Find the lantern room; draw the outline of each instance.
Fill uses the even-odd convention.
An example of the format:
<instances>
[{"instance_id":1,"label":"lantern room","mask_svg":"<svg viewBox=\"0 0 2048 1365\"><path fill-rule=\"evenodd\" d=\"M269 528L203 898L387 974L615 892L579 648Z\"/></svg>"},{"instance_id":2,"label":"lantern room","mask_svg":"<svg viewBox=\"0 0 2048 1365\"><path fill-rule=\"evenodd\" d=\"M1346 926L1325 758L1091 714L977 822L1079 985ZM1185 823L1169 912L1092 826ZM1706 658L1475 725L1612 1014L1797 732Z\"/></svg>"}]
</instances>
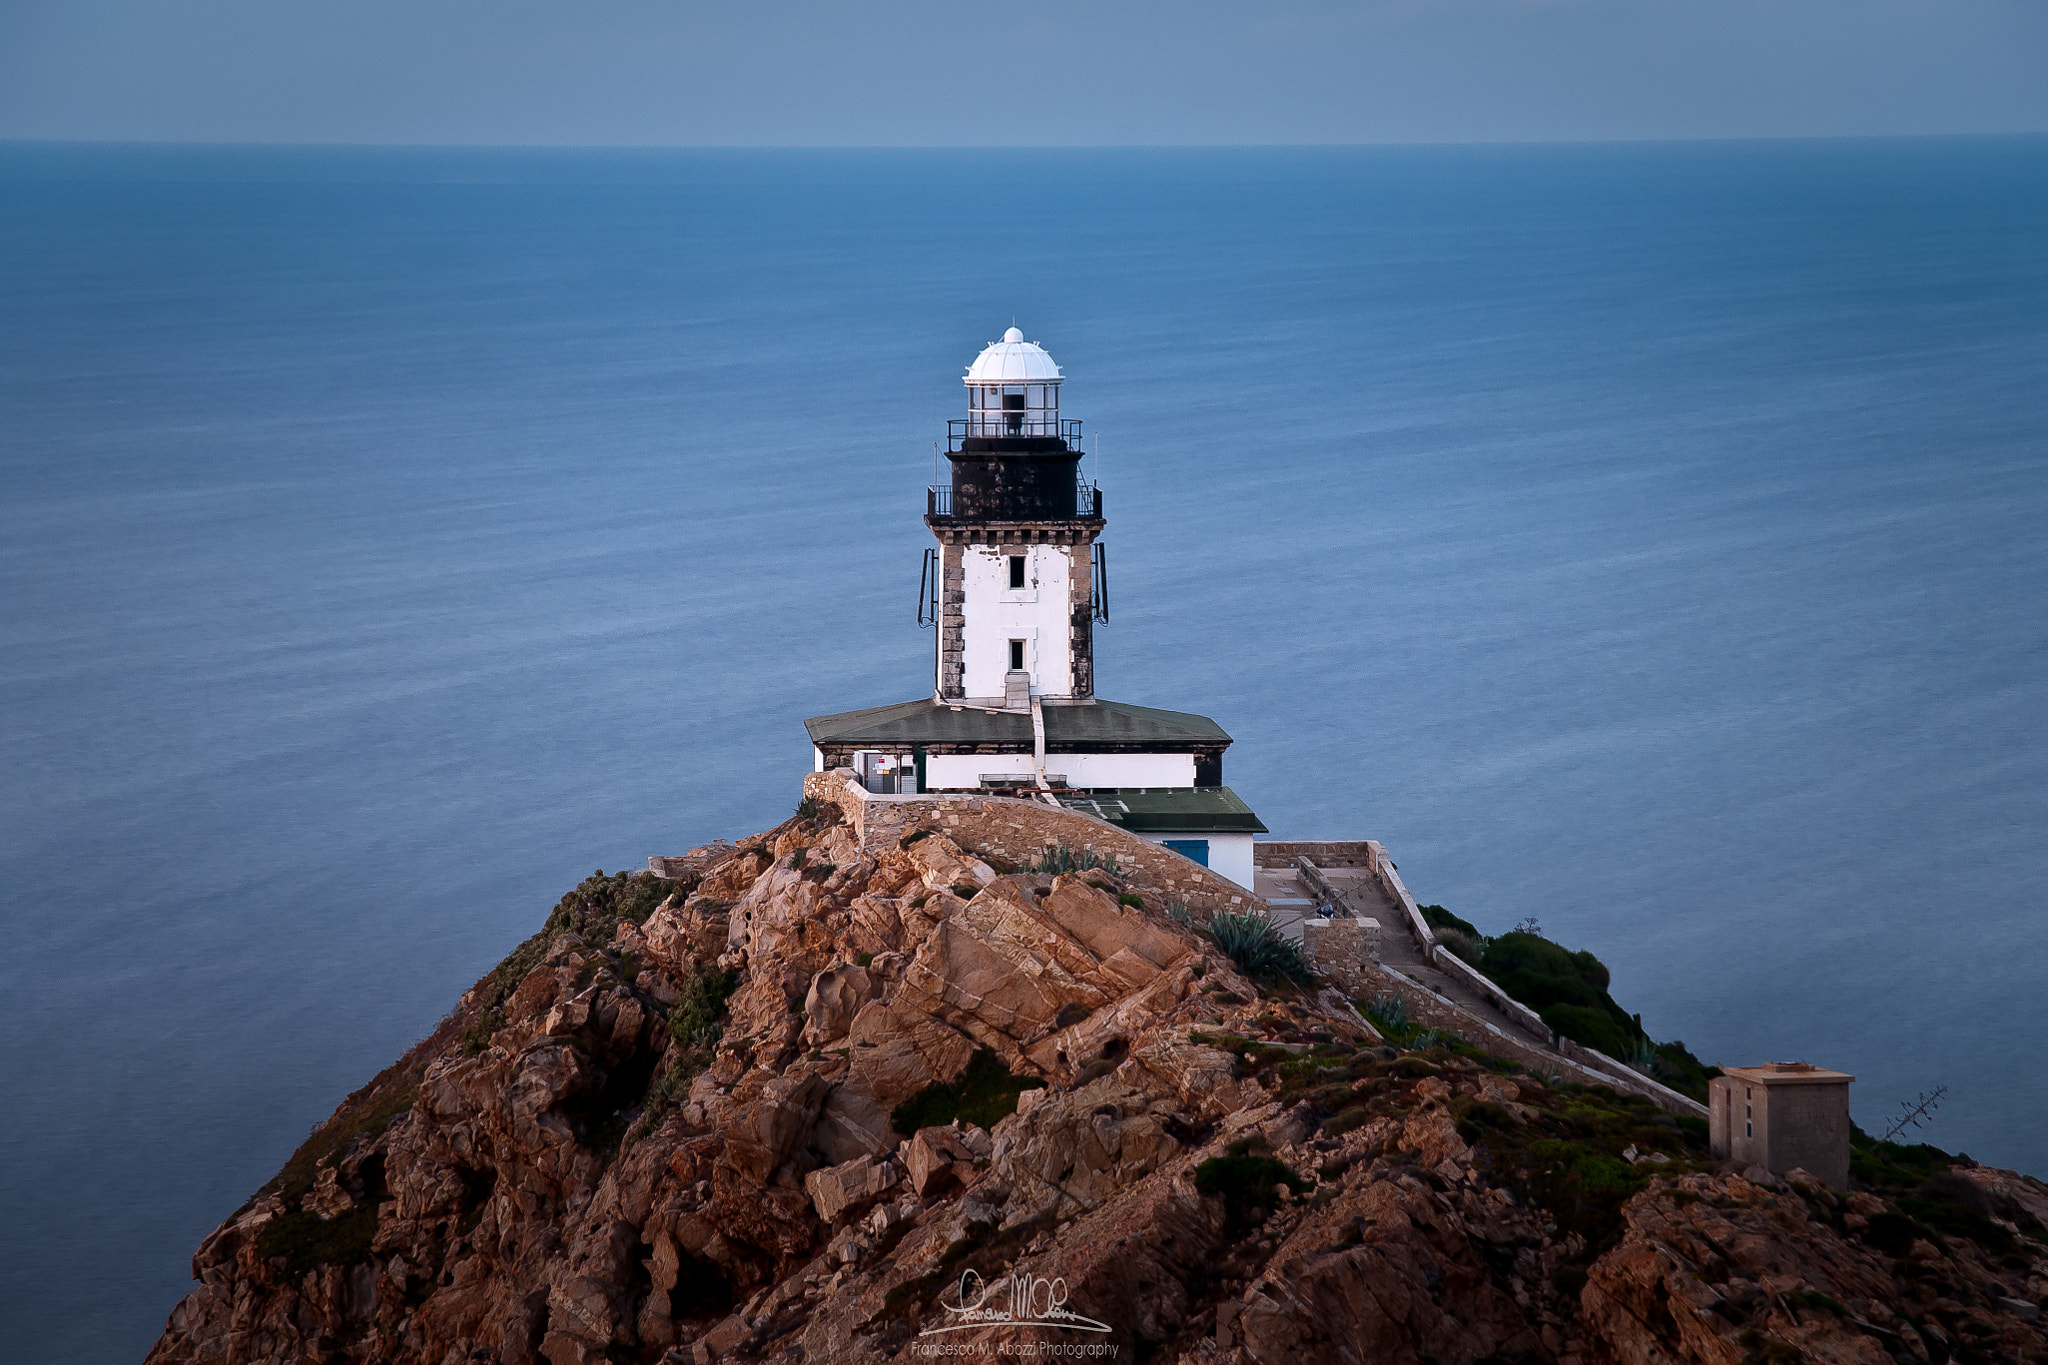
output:
<instances>
[{"instance_id":1,"label":"lantern room","mask_svg":"<svg viewBox=\"0 0 2048 1365\"><path fill-rule=\"evenodd\" d=\"M1059 390L1062 379L1061 370L1042 347L1025 339L1021 330L1012 325L999 341L990 343L976 358L963 379L969 395L969 415L965 435L971 438L1060 437Z\"/></svg>"}]
</instances>

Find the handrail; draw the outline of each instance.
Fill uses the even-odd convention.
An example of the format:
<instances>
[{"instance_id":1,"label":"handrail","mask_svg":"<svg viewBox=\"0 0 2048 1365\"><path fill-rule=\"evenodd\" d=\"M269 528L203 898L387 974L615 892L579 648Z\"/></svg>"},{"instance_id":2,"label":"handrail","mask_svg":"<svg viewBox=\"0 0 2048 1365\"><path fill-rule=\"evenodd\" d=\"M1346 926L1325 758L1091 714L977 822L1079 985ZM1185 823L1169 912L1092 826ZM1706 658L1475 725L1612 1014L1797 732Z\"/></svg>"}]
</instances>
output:
<instances>
[{"instance_id":1,"label":"handrail","mask_svg":"<svg viewBox=\"0 0 2048 1365\"><path fill-rule=\"evenodd\" d=\"M1085 479L1075 484L1075 499L1071 517L1100 517L1102 513L1101 489ZM956 487L950 484L928 485L928 502L927 515L934 517L951 517L955 515Z\"/></svg>"},{"instance_id":2,"label":"handrail","mask_svg":"<svg viewBox=\"0 0 2048 1365\"><path fill-rule=\"evenodd\" d=\"M1588 1055L1620 1073L1614 1080L1641 1092L1645 1090L1666 1109L1705 1117L1705 1107L1608 1055L1563 1036L1542 1020L1540 1014L1508 995L1496 982L1445 948L1427 924L1384 849L1370 840L1379 881L1399 905L1425 960L1440 970L1466 978L1468 985L1482 994L1502 1012L1548 1040L1548 1051L1586 1067L1573 1053Z\"/></svg>"},{"instance_id":3,"label":"handrail","mask_svg":"<svg viewBox=\"0 0 2048 1365\"><path fill-rule=\"evenodd\" d=\"M970 439L1056 438L1075 446L1079 445L1082 422L1078 419L1067 419L1042 414L1047 410L1011 411L1004 412L991 410L984 414L962 419L950 419L948 423L949 453L959 453L964 441Z\"/></svg>"}]
</instances>

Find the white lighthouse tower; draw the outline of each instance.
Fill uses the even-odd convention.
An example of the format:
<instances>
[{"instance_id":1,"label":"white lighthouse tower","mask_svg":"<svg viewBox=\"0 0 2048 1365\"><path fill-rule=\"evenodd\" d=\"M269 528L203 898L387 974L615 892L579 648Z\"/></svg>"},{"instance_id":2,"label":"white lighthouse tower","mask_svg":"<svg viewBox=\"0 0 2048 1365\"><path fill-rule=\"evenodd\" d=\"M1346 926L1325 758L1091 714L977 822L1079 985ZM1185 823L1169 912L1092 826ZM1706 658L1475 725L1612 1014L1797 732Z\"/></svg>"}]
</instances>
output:
<instances>
[{"instance_id":1,"label":"white lighthouse tower","mask_svg":"<svg viewBox=\"0 0 2048 1365\"><path fill-rule=\"evenodd\" d=\"M1099 491L1079 479L1079 424L1060 418L1061 371L1046 352L1014 326L980 353L964 375L969 415L950 424L947 456L953 480L929 490L926 521L940 545L927 556L938 588L935 701L1014 711L1027 711L1033 702L1067 704L1093 700L1093 621L1107 613L1095 548L1102 521Z\"/></svg>"},{"instance_id":2,"label":"white lighthouse tower","mask_svg":"<svg viewBox=\"0 0 2048 1365\"><path fill-rule=\"evenodd\" d=\"M1094 630L1109 620L1102 492L1080 477L1080 422L1061 415L1062 369L1015 326L982 350L964 374L968 414L949 422L946 456L951 480L928 488L925 522L937 545L926 550L918 620L936 633L931 691L924 699L813 718L807 722L818 769L852 767L875 793L993 790L1026 791L1102 817L1209 866L1248 888L1252 885L1253 836L1266 828L1222 781L1223 756L1232 738L1208 717L1104 700L1095 693Z\"/></svg>"}]
</instances>

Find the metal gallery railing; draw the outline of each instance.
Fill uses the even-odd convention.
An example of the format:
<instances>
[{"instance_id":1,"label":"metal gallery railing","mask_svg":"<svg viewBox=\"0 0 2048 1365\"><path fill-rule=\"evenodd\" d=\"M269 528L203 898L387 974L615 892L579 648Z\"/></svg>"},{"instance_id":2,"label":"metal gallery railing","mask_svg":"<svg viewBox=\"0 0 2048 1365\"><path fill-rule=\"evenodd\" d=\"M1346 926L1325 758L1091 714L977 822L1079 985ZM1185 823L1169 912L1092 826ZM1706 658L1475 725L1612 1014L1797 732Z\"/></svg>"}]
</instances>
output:
<instances>
[{"instance_id":1,"label":"metal gallery railing","mask_svg":"<svg viewBox=\"0 0 2048 1365\"><path fill-rule=\"evenodd\" d=\"M1083 479L1074 486L1074 501L1070 510L1064 507L1050 509L1050 515L1089 518L1099 518L1102 514L1102 497L1100 488ZM930 485L928 489L928 515L935 517L951 517L957 515L954 485Z\"/></svg>"},{"instance_id":2,"label":"metal gallery railing","mask_svg":"<svg viewBox=\"0 0 2048 1365\"><path fill-rule=\"evenodd\" d=\"M1056 438L1078 448L1082 422L1078 419L1062 419L1043 410L989 410L948 422L949 451L959 452L967 439Z\"/></svg>"}]
</instances>

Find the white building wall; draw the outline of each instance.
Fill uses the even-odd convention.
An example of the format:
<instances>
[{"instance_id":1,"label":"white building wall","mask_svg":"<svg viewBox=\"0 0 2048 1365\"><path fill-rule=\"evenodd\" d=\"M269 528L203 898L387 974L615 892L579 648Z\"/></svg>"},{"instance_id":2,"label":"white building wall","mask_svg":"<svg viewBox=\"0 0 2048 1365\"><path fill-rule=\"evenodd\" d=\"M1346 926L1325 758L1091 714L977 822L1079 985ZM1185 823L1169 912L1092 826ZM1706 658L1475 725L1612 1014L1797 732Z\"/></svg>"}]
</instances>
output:
<instances>
[{"instance_id":1,"label":"white building wall","mask_svg":"<svg viewBox=\"0 0 2048 1365\"><path fill-rule=\"evenodd\" d=\"M963 692L968 704L1001 702L1011 639L1023 639L1032 695L1069 696L1073 694L1070 603L1072 562L1068 547L1047 545L967 545L962 552ZM1009 558L1015 554L1025 558L1025 587L1009 588Z\"/></svg>"},{"instance_id":2,"label":"white building wall","mask_svg":"<svg viewBox=\"0 0 2048 1365\"><path fill-rule=\"evenodd\" d=\"M978 787L981 774L1027 775L1032 771L1032 756L1028 754L997 754L951 755L932 754L927 756L925 784L928 790L971 789Z\"/></svg>"},{"instance_id":3,"label":"white building wall","mask_svg":"<svg viewBox=\"0 0 2048 1365\"><path fill-rule=\"evenodd\" d=\"M1133 787L1192 787L1194 783L1194 757L1188 754L1047 754L1047 773L1067 778L1068 785L1085 788ZM928 755L926 762L927 789L957 789L977 787L982 774L1029 774L1032 770L1032 755L1026 754Z\"/></svg>"},{"instance_id":4,"label":"white building wall","mask_svg":"<svg viewBox=\"0 0 2048 1365\"><path fill-rule=\"evenodd\" d=\"M1070 785L1083 788L1139 787L1193 787L1195 773L1194 756L1190 754L1047 754L1047 771L1065 775Z\"/></svg>"},{"instance_id":5,"label":"white building wall","mask_svg":"<svg viewBox=\"0 0 2048 1365\"><path fill-rule=\"evenodd\" d=\"M1206 840L1209 845L1208 868L1249 891L1253 889L1254 867L1254 835L1247 833L1176 833L1170 832L1148 833L1140 835L1147 841L1162 845L1169 841Z\"/></svg>"}]
</instances>

